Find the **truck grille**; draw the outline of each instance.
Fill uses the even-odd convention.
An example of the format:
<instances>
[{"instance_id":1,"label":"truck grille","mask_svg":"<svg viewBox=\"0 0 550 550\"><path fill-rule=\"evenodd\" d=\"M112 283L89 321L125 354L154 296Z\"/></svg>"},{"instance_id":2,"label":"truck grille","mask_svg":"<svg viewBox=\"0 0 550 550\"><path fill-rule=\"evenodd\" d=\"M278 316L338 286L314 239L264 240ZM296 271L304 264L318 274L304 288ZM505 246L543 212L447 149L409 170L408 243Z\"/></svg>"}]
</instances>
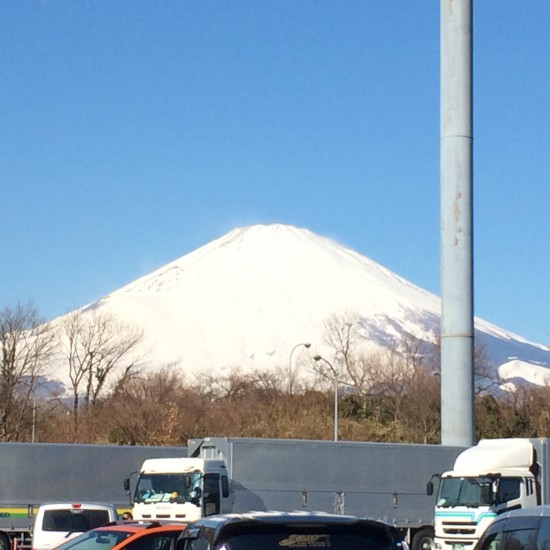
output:
<instances>
[{"instance_id":1,"label":"truck grille","mask_svg":"<svg viewBox=\"0 0 550 550\"><path fill-rule=\"evenodd\" d=\"M471 522L458 523L450 522L443 522L443 532L447 535L475 535L476 531L477 523Z\"/></svg>"}]
</instances>

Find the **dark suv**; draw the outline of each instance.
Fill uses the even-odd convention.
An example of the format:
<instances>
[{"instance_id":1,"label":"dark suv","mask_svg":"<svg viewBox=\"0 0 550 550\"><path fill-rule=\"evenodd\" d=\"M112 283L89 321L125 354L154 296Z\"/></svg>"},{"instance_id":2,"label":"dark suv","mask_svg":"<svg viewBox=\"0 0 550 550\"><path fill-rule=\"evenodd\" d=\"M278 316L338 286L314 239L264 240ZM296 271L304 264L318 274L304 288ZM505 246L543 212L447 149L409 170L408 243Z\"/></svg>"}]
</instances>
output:
<instances>
[{"instance_id":1,"label":"dark suv","mask_svg":"<svg viewBox=\"0 0 550 550\"><path fill-rule=\"evenodd\" d=\"M498 516L489 526L476 545L475 550L546 550L550 548L550 506L544 505L535 507L510 511Z\"/></svg>"},{"instance_id":2,"label":"dark suv","mask_svg":"<svg viewBox=\"0 0 550 550\"><path fill-rule=\"evenodd\" d=\"M397 529L390 525L379 521L358 518L349 516L302 512L252 512L250 513L220 515L203 518L190 525L179 537L176 546L177 550L267 550L325 548L337 550L409 550Z\"/></svg>"}]
</instances>

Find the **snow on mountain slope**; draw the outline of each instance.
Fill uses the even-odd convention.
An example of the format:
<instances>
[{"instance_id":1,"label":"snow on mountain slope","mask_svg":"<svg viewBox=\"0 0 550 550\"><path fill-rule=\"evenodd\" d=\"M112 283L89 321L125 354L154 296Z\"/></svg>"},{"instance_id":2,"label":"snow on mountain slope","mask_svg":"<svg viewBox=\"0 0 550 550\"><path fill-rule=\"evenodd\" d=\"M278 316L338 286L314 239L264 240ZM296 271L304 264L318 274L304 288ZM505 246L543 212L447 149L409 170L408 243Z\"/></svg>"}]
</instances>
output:
<instances>
[{"instance_id":1,"label":"snow on mountain slope","mask_svg":"<svg viewBox=\"0 0 550 550\"><path fill-rule=\"evenodd\" d=\"M236 366L247 370L288 366L290 351L299 342L311 342L311 355L320 353L330 358L331 351L323 345L325 322L335 315L351 313L360 315L363 330L370 340L379 344L389 344L401 334L407 333L431 342L439 331L440 301L438 297L416 286L369 259L326 238L318 236L306 229L274 224L239 228L100 299L83 310L105 308L123 321L143 328L145 335L144 349L149 350L147 368L156 369L166 365L176 365L187 373L223 373ZM550 362L550 348L532 343L481 320L476 320L476 328L492 357L507 360L508 348L523 359Z\"/></svg>"},{"instance_id":2,"label":"snow on mountain slope","mask_svg":"<svg viewBox=\"0 0 550 550\"><path fill-rule=\"evenodd\" d=\"M516 359L513 359L499 366L499 372L502 378L520 384L526 382L540 386L546 386L550 385L550 369L544 366L530 363Z\"/></svg>"}]
</instances>

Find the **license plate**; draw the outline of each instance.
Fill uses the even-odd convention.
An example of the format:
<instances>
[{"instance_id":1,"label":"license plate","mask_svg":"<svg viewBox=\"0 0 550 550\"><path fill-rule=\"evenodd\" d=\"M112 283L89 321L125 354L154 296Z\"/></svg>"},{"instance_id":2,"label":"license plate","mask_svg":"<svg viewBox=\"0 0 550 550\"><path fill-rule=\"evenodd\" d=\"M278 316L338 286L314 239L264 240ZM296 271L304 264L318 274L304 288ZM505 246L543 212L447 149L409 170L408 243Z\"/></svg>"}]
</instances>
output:
<instances>
[{"instance_id":1,"label":"license plate","mask_svg":"<svg viewBox=\"0 0 550 550\"><path fill-rule=\"evenodd\" d=\"M464 544L460 543L455 543L457 544L453 544L452 547L453 550L464 550Z\"/></svg>"}]
</instances>

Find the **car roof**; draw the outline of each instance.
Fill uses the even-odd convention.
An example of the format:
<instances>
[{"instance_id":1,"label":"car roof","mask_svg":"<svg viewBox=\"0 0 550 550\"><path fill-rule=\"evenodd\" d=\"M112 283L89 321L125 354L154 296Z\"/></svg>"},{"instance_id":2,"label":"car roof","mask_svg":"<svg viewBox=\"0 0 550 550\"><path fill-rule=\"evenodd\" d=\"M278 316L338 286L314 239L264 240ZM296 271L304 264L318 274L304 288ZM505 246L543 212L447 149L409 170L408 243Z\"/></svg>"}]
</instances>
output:
<instances>
[{"instance_id":1,"label":"car roof","mask_svg":"<svg viewBox=\"0 0 550 550\"><path fill-rule=\"evenodd\" d=\"M160 522L156 521L152 522L140 522L131 520L129 521L114 521L93 529L87 532L102 532L102 531L127 533L131 536L146 531L160 532L165 531L182 531L187 527L187 523L173 521L169 522Z\"/></svg>"},{"instance_id":2,"label":"car roof","mask_svg":"<svg viewBox=\"0 0 550 550\"><path fill-rule=\"evenodd\" d=\"M294 511L295 512L272 511L255 511L257 512L235 513L231 513L207 517L199 519L194 523L209 524L215 525L217 524L239 522L247 522L252 521L276 523L301 522L337 523L362 522L374 522L375 520L353 516L320 512ZM384 522L376 522L381 524Z\"/></svg>"},{"instance_id":3,"label":"car roof","mask_svg":"<svg viewBox=\"0 0 550 550\"><path fill-rule=\"evenodd\" d=\"M39 509L43 510L80 509L84 510L89 509L108 509L113 510L117 508L114 505L109 503L95 502L84 502L66 502L50 503L40 504Z\"/></svg>"},{"instance_id":4,"label":"car roof","mask_svg":"<svg viewBox=\"0 0 550 550\"><path fill-rule=\"evenodd\" d=\"M119 520L121 521L112 522L97 528L90 530L93 531L115 531L137 533L147 530L163 531L161 530L171 531L180 529L184 529L188 523L172 521L164 522L159 521L149 522L145 522L129 520Z\"/></svg>"},{"instance_id":5,"label":"car roof","mask_svg":"<svg viewBox=\"0 0 550 550\"><path fill-rule=\"evenodd\" d=\"M290 524L303 525L333 525L380 526L395 531L394 527L387 523L372 519L343 515L320 512L300 512L302 511L290 512L269 511L263 512L233 513L210 516L197 520L189 525L187 536L192 537L195 529L202 526L214 530L219 534L227 527L239 524L246 525L262 524L267 525L286 525ZM181 536L186 536L183 532Z\"/></svg>"},{"instance_id":6,"label":"car roof","mask_svg":"<svg viewBox=\"0 0 550 550\"><path fill-rule=\"evenodd\" d=\"M499 515L497 519L500 520L506 519L512 517L535 517L550 516L550 505L540 505L529 508L524 508L512 510Z\"/></svg>"}]
</instances>

